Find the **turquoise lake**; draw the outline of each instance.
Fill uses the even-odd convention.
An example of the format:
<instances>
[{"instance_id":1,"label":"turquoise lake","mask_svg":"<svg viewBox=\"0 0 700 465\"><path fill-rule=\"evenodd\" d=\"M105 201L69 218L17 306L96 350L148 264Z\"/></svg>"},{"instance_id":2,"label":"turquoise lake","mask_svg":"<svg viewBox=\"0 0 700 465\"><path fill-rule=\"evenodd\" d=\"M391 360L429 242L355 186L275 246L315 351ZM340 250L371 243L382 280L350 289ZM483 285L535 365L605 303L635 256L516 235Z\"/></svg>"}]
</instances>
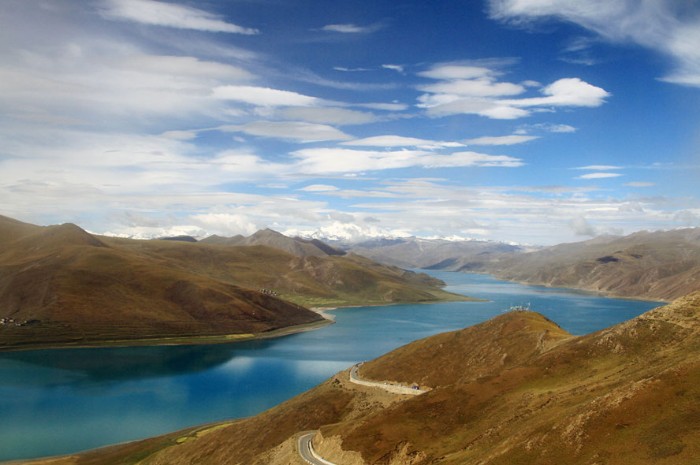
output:
<instances>
[{"instance_id":1,"label":"turquoise lake","mask_svg":"<svg viewBox=\"0 0 700 465\"><path fill-rule=\"evenodd\" d=\"M356 362L371 359L417 339L479 323L503 312L511 306L528 304L573 334L586 334L632 318L662 304L655 302L605 298L576 291L523 285L501 281L485 275L439 272L429 272L448 283L447 290L480 298L489 301L351 308L335 311L336 323L319 330L272 339L220 345L48 350L0 353L0 461L63 454L156 435L203 423L254 415L314 386Z\"/></svg>"}]
</instances>

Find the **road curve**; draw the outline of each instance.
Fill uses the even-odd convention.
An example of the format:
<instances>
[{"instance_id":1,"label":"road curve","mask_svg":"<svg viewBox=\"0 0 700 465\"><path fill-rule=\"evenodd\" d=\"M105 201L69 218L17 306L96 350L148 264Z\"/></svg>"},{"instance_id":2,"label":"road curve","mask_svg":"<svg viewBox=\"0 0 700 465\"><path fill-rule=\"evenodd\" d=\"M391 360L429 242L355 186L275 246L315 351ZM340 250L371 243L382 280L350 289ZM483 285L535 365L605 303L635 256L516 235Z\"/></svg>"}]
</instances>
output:
<instances>
[{"instance_id":1,"label":"road curve","mask_svg":"<svg viewBox=\"0 0 700 465\"><path fill-rule=\"evenodd\" d=\"M361 379L358 374L358 370L362 362L355 365L350 369L349 376L349 381L356 384L366 386L382 389L391 393L407 395L419 395L427 392L431 389L421 389L417 387L409 387L401 385L384 382L378 382ZM313 447L312 440L317 431L302 432L298 439L298 451L301 457L307 464L314 465L337 465L332 462L325 460L316 453Z\"/></svg>"},{"instance_id":2,"label":"road curve","mask_svg":"<svg viewBox=\"0 0 700 465\"><path fill-rule=\"evenodd\" d=\"M332 462L325 460L317 454L313 448L312 440L317 431L310 431L308 432L302 433L298 440L298 450L300 455L305 462L311 465L337 465Z\"/></svg>"},{"instance_id":3,"label":"road curve","mask_svg":"<svg viewBox=\"0 0 700 465\"><path fill-rule=\"evenodd\" d=\"M430 389L421 389L417 387L409 387L401 385L384 382L378 382L361 379L358 374L358 370L362 363L362 362L353 366L350 371L349 379L352 383L372 387L379 388L395 394L412 395L419 395L428 392Z\"/></svg>"}]
</instances>

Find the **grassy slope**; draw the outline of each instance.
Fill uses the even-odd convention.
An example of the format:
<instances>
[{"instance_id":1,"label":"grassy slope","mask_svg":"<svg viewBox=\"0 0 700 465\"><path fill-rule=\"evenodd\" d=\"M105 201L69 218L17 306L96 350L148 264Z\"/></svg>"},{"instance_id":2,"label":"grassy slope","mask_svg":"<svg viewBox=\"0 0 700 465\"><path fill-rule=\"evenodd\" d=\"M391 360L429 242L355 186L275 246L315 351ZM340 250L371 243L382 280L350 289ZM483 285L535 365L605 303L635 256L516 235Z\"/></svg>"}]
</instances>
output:
<instances>
[{"instance_id":1,"label":"grassy slope","mask_svg":"<svg viewBox=\"0 0 700 465\"><path fill-rule=\"evenodd\" d=\"M143 464L223 464L302 463L294 460L271 460L281 443L300 431L320 428L324 438L339 437L345 449L358 452L367 464L620 464L690 464L700 456L700 292L625 323L584 337L572 337L542 316L528 312L512 312L471 328L420 340L362 366L363 377L429 384L435 389L420 396L389 402L380 398L379 390L345 383L347 373L341 373L324 384L261 415L224 426L198 438L188 432L59 460L55 464L137 463L129 457L138 452ZM191 440L175 441L186 436Z\"/></svg>"}]
</instances>

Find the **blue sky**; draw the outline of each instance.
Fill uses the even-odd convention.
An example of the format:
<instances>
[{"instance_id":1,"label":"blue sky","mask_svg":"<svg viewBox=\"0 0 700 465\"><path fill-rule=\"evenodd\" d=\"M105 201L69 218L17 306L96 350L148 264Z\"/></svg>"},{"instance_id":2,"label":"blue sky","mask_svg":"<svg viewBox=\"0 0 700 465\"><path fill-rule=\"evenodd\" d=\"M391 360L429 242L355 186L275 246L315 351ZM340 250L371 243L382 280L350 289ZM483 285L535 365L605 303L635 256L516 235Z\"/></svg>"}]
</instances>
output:
<instances>
[{"instance_id":1,"label":"blue sky","mask_svg":"<svg viewBox=\"0 0 700 465\"><path fill-rule=\"evenodd\" d=\"M145 238L167 235L249 234L266 226L285 233L353 240L382 236L469 238L545 244L583 240L599 235L700 226L700 3L692 0L525 0L363 1L241 0L213 1L96 0L90 1L3 0L0 4L0 214L39 224L74 222L93 232Z\"/></svg>"}]
</instances>

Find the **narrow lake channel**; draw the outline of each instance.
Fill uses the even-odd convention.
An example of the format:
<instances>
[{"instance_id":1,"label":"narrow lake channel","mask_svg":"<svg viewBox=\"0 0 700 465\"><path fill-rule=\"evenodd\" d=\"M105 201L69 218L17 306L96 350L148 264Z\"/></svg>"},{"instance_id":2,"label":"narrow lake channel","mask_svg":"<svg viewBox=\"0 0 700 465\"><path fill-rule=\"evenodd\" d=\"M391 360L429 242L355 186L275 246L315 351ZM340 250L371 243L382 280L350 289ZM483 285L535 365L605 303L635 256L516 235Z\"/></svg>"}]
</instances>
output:
<instances>
[{"instance_id":1,"label":"narrow lake channel","mask_svg":"<svg viewBox=\"0 0 700 465\"><path fill-rule=\"evenodd\" d=\"M203 423L254 415L314 386L356 362L373 358L417 339L479 323L503 312L513 305L527 305L550 318L572 334L586 334L634 317L661 304L654 302L606 298L569 290L528 286L496 280L490 276L458 273L429 272L448 283L447 290L489 300L485 302L468 302L351 308L334 311L337 323L319 330L272 339L222 345L47 350L0 353L0 461L63 454L156 435Z\"/></svg>"}]
</instances>

